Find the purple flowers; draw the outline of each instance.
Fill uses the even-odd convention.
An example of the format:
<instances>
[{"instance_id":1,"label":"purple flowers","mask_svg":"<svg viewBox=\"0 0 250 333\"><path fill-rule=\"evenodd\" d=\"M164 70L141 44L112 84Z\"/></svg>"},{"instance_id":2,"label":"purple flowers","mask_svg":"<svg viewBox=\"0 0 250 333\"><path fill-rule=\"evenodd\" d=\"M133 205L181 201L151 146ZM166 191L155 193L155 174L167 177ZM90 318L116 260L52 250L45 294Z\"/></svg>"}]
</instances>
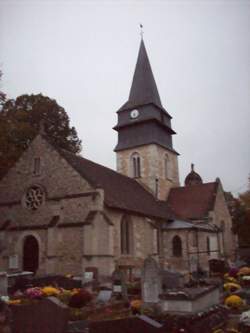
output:
<instances>
[{"instance_id":1,"label":"purple flowers","mask_svg":"<svg viewBox=\"0 0 250 333\"><path fill-rule=\"evenodd\" d=\"M26 296L32 299L41 298L43 296L43 292L42 292L41 288L37 287L31 287L33 288L28 288L25 292Z\"/></svg>"}]
</instances>

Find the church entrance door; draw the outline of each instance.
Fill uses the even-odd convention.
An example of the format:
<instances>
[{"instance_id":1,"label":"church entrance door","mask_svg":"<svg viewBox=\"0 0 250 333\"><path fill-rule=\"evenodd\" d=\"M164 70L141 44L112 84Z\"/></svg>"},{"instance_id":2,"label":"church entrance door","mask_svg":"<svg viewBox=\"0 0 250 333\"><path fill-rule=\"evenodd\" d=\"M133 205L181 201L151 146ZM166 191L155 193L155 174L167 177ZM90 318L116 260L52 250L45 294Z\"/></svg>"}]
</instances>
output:
<instances>
[{"instance_id":1,"label":"church entrance door","mask_svg":"<svg viewBox=\"0 0 250 333\"><path fill-rule=\"evenodd\" d=\"M39 264L39 245L35 237L30 235L25 238L23 246L23 270L26 271L30 271L35 273L37 271Z\"/></svg>"}]
</instances>

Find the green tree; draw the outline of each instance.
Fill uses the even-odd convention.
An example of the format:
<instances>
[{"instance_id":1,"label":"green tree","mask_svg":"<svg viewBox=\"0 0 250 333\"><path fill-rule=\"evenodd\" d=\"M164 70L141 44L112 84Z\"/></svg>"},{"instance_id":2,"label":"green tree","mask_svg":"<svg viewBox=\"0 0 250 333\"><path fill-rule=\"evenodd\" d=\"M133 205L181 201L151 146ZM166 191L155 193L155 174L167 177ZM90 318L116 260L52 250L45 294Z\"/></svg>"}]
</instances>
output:
<instances>
[{"instance_id":1,"label":"green tree","mask_svg":"<svg viewBox=\"0 0 250 333\"><path fill-rule=\"evenodd\" d=\"M235 199L235 202L233 212L233 217L234 229L237 234L238 234L239 244L240 247L250 247L250 190L240 194L238 199Z\"/></svg>"},{"instance_id":2,"label":"green tree","mask_svg":"<svg viewBox=\"0 0 250 333\"><path fill-rule=\"evenodd\" d=\"M64 109L58 105L56 101L40 94L36 95L21 95L15 99L11 99L4 101L0 114L0 155L1 159L0 168L0 176L2 176L6 171L20 156L34 138L39 130L42 122L45 134L50 138L50 141L58 147L77 154L81 151L81 141L78 137L75 127L70 127L69 118Z\"/></svg>"},{"instance_id":3,"label":"green tree","mask_svg":"<svg viewBox=\"0 0 250 333\"><path fill-rule=\"evenodd\" d=\"M0 109L6 100L6 94L4 93L0 90ZM1 82L2 73L0 70L0 80Z\"/></svg>"}]
</instances>

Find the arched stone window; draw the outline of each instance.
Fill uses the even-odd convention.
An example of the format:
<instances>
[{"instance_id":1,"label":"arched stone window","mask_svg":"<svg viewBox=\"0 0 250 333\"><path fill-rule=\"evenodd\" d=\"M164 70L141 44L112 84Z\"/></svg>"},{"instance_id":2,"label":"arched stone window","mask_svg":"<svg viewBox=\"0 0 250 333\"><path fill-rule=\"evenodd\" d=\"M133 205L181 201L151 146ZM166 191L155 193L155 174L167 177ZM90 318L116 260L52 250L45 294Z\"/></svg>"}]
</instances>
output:
<instances>
[{"instance_id":1,"label":"arched stone window","mask_svg":"<svg viewBox=\"0 0 250 333\"><path fill-rule=\"evenodd\" d=\"M176 237L175 235L172 242L173 256L177 257L181 257L182 255L182 242L180 237L176 235Z\"/></svg>"},{"instance_id":2,"label":"arched stone window","mask_svg":"<svg viewBox=\"0 0 250 333\"><path fill-rule=\"evenodd\" d=\"M140 178L141 176L141 159L139 154L137 153L133 153L131 156L131 163L132 177L135 178Z\"/></svg>"},{"instance_id":3,"label":"arched stone window","mask_svg":"<svg viewBox=\"0 0 250 333\"><path fill-rule=\"evenodd\" d=\"M131 254L131 250L132 246L131 241L131 222L127 216L124 216L121 221L120 233L121 243L121 254Z\"/></svg>"},{"instance_id":4,"label":"arched stone window","mask_svg":"<svg viewBox=\"0 0 250 333\"><path fill-rule=\"evenodd\" d=\"M206 240L207 248L207 254L210 255L210 239L208 236Z\"/></svg>"}]
</instances>

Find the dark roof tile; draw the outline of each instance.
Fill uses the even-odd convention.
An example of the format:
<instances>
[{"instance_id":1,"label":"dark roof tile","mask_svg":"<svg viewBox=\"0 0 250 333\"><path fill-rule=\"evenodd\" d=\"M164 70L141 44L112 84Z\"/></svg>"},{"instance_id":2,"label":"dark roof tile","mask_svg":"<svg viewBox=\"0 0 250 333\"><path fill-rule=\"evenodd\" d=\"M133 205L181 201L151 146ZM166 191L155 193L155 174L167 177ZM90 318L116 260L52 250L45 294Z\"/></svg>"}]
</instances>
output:
<instances>
[{"instance_id":1,"label":"dark roof tile","mask_svg":"<svg viewBox=\"0 0 250 333\"><path fill-rule=\"evenodd\" d=\"M168 199L168 203L169 207L179 218L184 219L202 219L207 217L209 211L213 209L215 198L217 192L218 182L210 182L212 183L207 183L190 186L184 187L180 187L171 189Z\"/></svg>"}]
</instances>

